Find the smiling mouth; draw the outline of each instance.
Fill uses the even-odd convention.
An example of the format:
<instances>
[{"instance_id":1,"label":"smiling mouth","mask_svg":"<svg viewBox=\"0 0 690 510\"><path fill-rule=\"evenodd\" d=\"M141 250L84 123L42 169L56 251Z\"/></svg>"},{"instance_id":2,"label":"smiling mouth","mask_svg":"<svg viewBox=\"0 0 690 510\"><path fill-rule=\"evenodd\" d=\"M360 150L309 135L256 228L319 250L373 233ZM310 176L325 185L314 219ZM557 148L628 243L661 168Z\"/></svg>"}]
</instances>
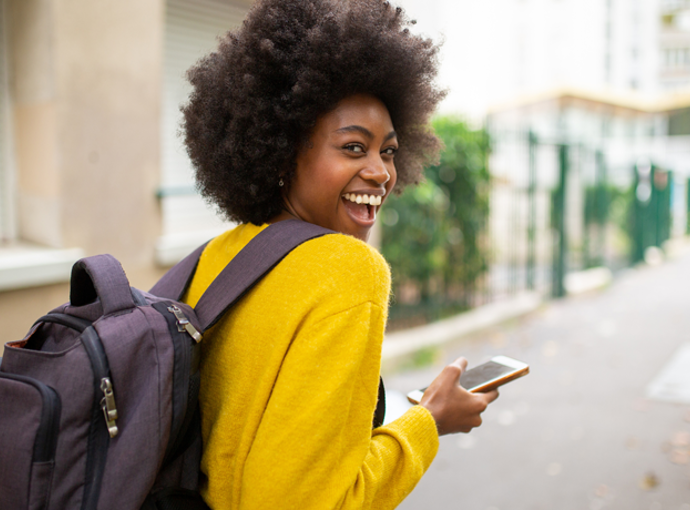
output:
<instances>
[{"instance_id":1,"label":"smiling mouth","mask_svg":"<svg viewBox=\"0 0 690 510\"><path fill-rule=\"evenodd\" d=\"M351 194L347 193L342 198L345 209L354 221L364 226L371 226L375 221L378 207L381 203L382 197Z\"/></svg>"}]
</instances>

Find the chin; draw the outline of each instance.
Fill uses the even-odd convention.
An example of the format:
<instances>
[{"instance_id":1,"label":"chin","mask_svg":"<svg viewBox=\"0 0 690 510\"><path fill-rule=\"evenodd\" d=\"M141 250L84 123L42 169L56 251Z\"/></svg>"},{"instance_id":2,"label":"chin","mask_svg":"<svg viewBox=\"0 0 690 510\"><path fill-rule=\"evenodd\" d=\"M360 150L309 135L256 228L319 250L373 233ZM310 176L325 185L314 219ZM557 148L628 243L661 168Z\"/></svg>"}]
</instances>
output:
<instances>
[{"instance_id":1,"label":"chin","mask_svg":"<svg viewBox=\"0 0 690 510\"><path fill-rule=\"evenodd\" d=\"M368 242L368 240L370 236L370 229L365 230L367 231L359 231L350 233L352 236L364 242Z\"/></svg>"},{"instance_id":2,"label":"chin","mask_svg":"<svg viewBox=\"0 0 690 510\"><path fill-rule=\"evenodd\" d=\"M322 223L320 225L340 233L352 236L364 242L368 242L373 225L362 225L349 221L340 221L332 223L329 225Z\"/></svg>"}]
</instances>

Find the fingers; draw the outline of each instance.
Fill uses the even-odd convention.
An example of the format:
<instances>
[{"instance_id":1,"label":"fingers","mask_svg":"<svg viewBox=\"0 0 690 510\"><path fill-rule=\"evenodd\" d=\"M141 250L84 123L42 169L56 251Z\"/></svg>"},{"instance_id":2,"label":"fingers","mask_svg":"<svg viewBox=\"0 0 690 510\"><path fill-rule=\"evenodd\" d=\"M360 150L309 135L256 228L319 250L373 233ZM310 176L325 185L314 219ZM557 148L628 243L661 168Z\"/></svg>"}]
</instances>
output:
<instances>
[{"instance_id":1,"label":"fingers","mask_svg":"<svg viewBox=\"0 0 690 510\"><path fill-rule=\"evenodd\" d=\"M498 398L499 394L498 390L493 390L491 391L483 394L486 400L487 404L492 402Z\"/></svg>"}]
</instances>

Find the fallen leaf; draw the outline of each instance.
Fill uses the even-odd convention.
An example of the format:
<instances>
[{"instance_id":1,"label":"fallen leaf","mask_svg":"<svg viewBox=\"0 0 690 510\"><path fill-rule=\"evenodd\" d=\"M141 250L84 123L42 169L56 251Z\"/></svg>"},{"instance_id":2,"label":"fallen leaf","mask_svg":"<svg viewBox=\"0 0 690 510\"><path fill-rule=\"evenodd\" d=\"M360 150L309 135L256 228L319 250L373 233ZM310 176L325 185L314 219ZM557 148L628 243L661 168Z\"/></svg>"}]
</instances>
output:
<instances>
[{"instance_id":1,"label":"fallen leaf","mask_svg":"<svg viewBox=\"0 0 690 510\"><path fill-rule=\"evenodd\" d=\"M674 449L670 454L669 459L672 463L680 465L685 465L689 463L690 459L690 455L687 450L678 449Z\"/></svg>"},{"instance_id":2,"label":"fallen leaf","mask_svg":"<svg viewBox=\"0 0 690 510\"><path fill-rule=\"evenodd\" d=\"M609 492L609 488L605 484L601 484L597 488L595 492L595 495L600 498L605 498Z\"/></svg>"},{"instance_id":3,"label":"fallen leaf","mask_svg":"<svg viewBox=\"0 0 690 510\"><path fill-rule=\"evenodd\" d=\"M652 490L658 486L660 482L655 473L651 472L645 475L639 482L640 488L646 491Z\"/></svg>"},{"instance_id":4,"label":"fallen leaf","mask_svg":"<svg viewBox=\"0 0 690 510\"><path fill-rule=\"evenodd\" d=\"M634 450L638 449L639 445L639 440L635 437L629 437L626 441L626 448L629 450Z\"/></svg>"}]
</instances>

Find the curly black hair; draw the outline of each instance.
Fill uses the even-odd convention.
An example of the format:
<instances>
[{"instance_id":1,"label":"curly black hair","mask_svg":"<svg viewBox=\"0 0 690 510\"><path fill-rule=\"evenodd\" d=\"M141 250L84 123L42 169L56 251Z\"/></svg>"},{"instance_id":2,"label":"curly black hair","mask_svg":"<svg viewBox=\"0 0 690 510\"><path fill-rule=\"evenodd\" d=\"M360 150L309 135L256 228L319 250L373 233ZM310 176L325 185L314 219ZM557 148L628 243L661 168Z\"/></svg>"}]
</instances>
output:
<instances>
[{"instance_id":1,"label":"curly black hair","mask_svg":"<svg viewBox=\"0 0 690 510\"><path fill-rule=\"evenodd\" d=\"M182 107L185 143L196 172L197 186L207 200L216 204L228 219L261 225L284 210L279 179L289 186L299 150L306 145L318 118L336 107L343 98L360 93L374 95L386 105L397 134L400 148L396 156L397 192L407 184L420 182L424 166L436 161L441 144L429 126L429 118L444 94L434 83L438 65L438 47L430 40L410 33L408 26L412 24L401 9L381 0L259 0L252 8L242 26L221 39L217 50L199 61L186 75L194 88L188 103Z\"/></svg>"}]
</instances>

